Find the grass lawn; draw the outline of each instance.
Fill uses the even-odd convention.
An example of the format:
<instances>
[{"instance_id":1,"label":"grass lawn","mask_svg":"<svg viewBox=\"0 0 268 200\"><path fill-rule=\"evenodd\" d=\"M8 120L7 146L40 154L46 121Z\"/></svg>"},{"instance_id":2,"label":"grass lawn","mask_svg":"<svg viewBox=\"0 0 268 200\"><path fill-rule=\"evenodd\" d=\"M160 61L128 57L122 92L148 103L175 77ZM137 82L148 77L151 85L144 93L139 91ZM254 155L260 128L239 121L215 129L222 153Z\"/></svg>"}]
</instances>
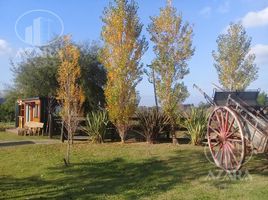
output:
<instances>
[{"instance_id":1,"label":"grass lawn","mask_svg":"<svg viewBox=\"0 0 268 200\"><path fill-rule=\"evenodd\" d=\"M112 199L116 200L121 199L264 199L268 197L268 173L267 168L268 164L265 155L254 156L244 168L242 177L235 180L225 174L219 175L219 171L210 163L207 160L203 152L203 147L195 147L188 145L184 145L174 146L170 144L164 144L148 145L144 143L136 143L123 145L118 143L109 143L101 145L95 145L87 143L78 143L73 147L71 159L72 165L68 167L63 166L63 156L65 152L66 146L62 144L44 145L33 145L14 147L0 148L0 199L27 199L36 198L45 199L49 198L58 199ZM220 177L213 177L212 174Z\"/></svg>"}]
</instances>

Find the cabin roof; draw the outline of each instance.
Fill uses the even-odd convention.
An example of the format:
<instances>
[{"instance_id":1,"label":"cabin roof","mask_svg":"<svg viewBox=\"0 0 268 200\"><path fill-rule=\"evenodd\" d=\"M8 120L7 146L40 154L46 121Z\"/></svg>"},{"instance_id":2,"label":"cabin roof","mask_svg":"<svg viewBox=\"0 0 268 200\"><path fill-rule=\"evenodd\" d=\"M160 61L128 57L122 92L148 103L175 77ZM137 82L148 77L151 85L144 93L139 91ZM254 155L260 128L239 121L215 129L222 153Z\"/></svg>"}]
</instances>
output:
<instances>
[{"instance_id":1,"label":"cabin roof","mask_svg":"<svg viewBox=\"0 0 268 200\"><path fill-rule=\"evenodd\" d=\"M31 97L29 98L21 99L21 101L26 102L32 101L41 100L45 99L45 97Z\"/></svg>"}]
</instances>

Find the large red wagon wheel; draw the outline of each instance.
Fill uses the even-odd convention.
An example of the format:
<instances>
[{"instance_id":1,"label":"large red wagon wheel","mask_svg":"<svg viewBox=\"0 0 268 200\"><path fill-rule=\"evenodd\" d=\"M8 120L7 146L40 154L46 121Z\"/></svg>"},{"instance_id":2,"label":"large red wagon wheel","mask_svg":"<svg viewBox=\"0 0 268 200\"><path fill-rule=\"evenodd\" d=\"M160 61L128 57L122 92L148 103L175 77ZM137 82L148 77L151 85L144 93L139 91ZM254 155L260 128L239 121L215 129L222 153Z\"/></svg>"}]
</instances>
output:
<instances>
[{"instance_id":1,"label":"large red wagon wheel","mask_svg":"<svg viewBox=\"0 0 268 200\"><path fill-rule=\"evenodd\" d=\"M217 166L227 171L235 171L240 169L244 161L245 155L245 143L243 134L243 130L239 119L234 111L227 107L216 107L210 116L208 124L207 137L210 150L215 163Z\"/></svg>"}]
</instances>

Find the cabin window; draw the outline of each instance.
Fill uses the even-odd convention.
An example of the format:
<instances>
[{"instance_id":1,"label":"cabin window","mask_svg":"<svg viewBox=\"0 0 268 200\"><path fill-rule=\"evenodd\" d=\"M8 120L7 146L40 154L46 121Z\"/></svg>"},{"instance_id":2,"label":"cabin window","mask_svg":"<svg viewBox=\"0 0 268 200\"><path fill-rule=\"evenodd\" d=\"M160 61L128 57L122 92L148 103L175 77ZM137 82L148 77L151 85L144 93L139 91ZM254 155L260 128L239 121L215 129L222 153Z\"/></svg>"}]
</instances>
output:
<instances>
[{"instance_id":1,"label":"cabin window","mask_svg":"<svg viewBox=\"0 0 268 200\"><path fill-rule=\"evenodd\" d=\"M30 109L29 105L26 105L26 122L29 122L30 120Z\"/></svg>"},{"instance_id":2,"label":"cabin window","mask_svg":"<svg viewBox=\"0 0 268 200\"><path fill-rule=\"evenodd\" d=\"M34 111L34 118L38 118L39 114L39 105L37 104L35 104Z\"/></svg>"}]
</instances>

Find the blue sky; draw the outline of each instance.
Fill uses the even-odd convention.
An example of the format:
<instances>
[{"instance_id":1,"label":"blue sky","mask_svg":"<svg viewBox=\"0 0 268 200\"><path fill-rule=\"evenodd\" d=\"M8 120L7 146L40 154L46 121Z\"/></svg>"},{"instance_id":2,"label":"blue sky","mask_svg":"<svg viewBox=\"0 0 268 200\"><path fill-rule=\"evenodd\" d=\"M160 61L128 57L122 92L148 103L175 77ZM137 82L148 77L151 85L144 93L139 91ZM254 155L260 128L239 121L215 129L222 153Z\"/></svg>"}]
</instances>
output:
<instances>
[{"instance_id":1,"label":"blue sky","mask_svg":"<svg viewBox=\"0 0 268 200\"><path fill-rule=\"evenodd\" d=\"M190 74L186 76L184 81L188 88L191 95L186 101L186 103L197 103L205 100L197 91L192 88L194 82L211 95L213 87L211 83L219 84L216 72L213 66L212 50L216 49L216 40L219 34L223 33L229 23L241 20L246 28L247 32L252 38L252 50L256 55L256 63L259 68L259 78L249 86L250 90L260 88L268 93L268 0L173 0L173 5L177 8L178 13L182 13L184 19L193 24L194 30L194 39L193 43L196 49L195 54L189 62ZM9 58L15 58L19 49L31 47L20 40L15 31L15 25L17 20L26 12L38 9L48 10L56 14L62 21L64 28L64 34L72 34L74 40L78 42L89 40L100 40L100 35L102 24L101 17L104 7L109 4L109 0L7 0L0 0L0 86L0 90L3 89L5 84L12 84L12 75L9 62ZM149 17L154 16L159 14L159 8L165 6L166 0L137 0L139 7L139 15L144 26L143 33L149 41L149 36L146 29L150 21ZM152 85L148 83L147 79L145 76L143 80L138 86L141 98L141 105L154 105ZM154 57L152 49L152 43L141 61L146 65L150 63Z\"/></svg>"}]
</instances>

